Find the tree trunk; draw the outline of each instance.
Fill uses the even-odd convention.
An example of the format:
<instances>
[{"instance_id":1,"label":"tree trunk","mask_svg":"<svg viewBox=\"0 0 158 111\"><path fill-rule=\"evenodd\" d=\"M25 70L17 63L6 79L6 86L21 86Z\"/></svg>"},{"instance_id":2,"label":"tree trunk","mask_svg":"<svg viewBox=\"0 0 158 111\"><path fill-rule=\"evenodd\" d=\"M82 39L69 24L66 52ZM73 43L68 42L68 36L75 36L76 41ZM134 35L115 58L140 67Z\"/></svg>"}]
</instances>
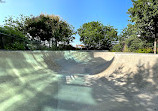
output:
<instances>
[{"instance_id":1,"label":"tree trunk","mask_svg":"<svg viewBox=\"0 0 158 111\"><path fill-rule=\"evenodd\" d=\"M154 54L158 53L157 52L157 46L156 48L157 42L157 38L155 38L154 41Z\"/></svg>"},{"instance_id":2,"label":"tree trunk","mask_svg":"<svg viewBox=\"0 0 158 111\"><path fill-rule=\"evenodd\" d=\"M50 39L48 42L48 46L50 49Z\"/></svg>"},{"instance_id":3,"label":"tree trunk","mask_svg":"<svg viewBox=\"0 0 158 111\"><path fill-rule=\"evenodd\" d=\"M0 49L4 49L4 46L3 39L2 35L0 35Z\"/></svg>"},{"instance_id":4,"label":"tree trunk","mask_svg":"<svg viewBox=\"0 0 158 111\"><path fill-rule=\"evenodd\" d=\"M55 45L57 49L57 41L55 41Z\"/></svg>"}]
</instances>

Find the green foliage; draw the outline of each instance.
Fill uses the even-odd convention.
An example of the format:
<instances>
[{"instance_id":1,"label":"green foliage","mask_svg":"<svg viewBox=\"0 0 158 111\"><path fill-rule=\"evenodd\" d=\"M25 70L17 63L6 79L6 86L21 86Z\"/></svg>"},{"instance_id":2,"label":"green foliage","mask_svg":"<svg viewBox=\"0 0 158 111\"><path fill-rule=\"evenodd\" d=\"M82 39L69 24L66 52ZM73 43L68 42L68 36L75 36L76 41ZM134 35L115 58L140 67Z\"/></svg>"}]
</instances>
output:
<instances>
[{"instance_id":1,"label":"green foliage","mask_svg":"<svg viewBox=\"0 0 158 111\"><path fill-rule=\"evenodd\" d=\"M131 52L145 53L152 52L152 50L151 52L152 46L153 44L149 42L141 37L138 36L139 29L137 28L136 24L127 24L129 25L125 28L123 30L119 36L119 44L115 45L112 50L115 51ZM122 47L120 47L120 44L122 44Z\"/></svg>"},{"instance_id":2,"label":"green foliage","mask_svg":"<svg viewBox=\"0 0 158 111\"><path fill-rule=\"evenodd\" d=\"M60 44L58 47L54 46L51 47L50 50L76 50L76 48L71 45L68 45Z\"/></svg>"},{"instance_id":3,"label":"green foliage","mask_svg":"<svg viewBox=\"0 0 158 111\"><path fill-rule=\"evenodd\" d=\"M153 35L156 35L158 28L158 11L157 9L158 5L158 1L156 0L132 0L133 4L133 8L132 6L128 11L128 12L130 15L131 21L135 23L135 24L139 30L139 34L140 33L142 38L144 38L149 41L153 41L156 36Z\"/></svg>"},{"instance_id":4,"label":"green foliage","mask_svg":"<svg viewBox=\"0 0 158 111\"><path fill-rule=\"evenodd\" d=\"M128 24L126 28L124 28L119 36L119 41L124 41L129 38L131 37L135 37L138 36L138 30L136 26L137 25Z\"/></svg>"},{"instance_id":5,"label":"green foliage","mask_svg":"<svg viewBox=\"0 0 158 111\"><path fill-rule=\"evenodd\" d=\"M41 14L41 15L35 17L33 16L25 16L21 15L17 18L13 17L9 17L5 19L5 27L8 27L11 32L8 34L11 34L17 37L18 32L17 34L16 31L14 34L14 30L19 32L20 35L25 35L25 39L27 37L29 44L27 44L28 49L33 50L41 50L50 49L46 46L44 46L46 42L49 43L49 47L51 43L52 40L52 48L55 47L58 49L57 47L59 43L62 43L64 45L69 45L75 38L72 36L77 33L74 31L74 27L70 25L65 21L61 20L59 16ZM11 30L12 28L13 30L13 31ZM30 41L31 39L31 43Z\"/></svg>"},{"instance_id":6,"label":"green foliage","mask_svg":"<svg viewBox=\"0 0 158 111\"><path fill-rule=\"evenodd\" d=\"M18 37L22 39L23 38L24 40L25 36L22 32L17 30L13 28L8 26L3 26L5 27L0 27L0 32L6 34L10 35L8 36L13 36Z\"/></svg>"},{"instance_id":7,"label":"green foliage","mask_svg":"<svg viewBox=\"0 0 158 111\"><path fill-rule=\"evenodd\" d=\"M123 52L132 52L128 49L130 48L126 45L128 44L124 44Z\"/></svg>"},{"instance_id":8,"label":"green foliage","mask_svg":"<svg viewBox=\"0 0 158 111\"><path fill-rule=\"evenodd\" d=\"M152 47L149 47L152 45L149 43L147 43L138 38L134 37L132 38L126 39L126 41L125 42L121 42L113 46L112 50L110 51L115 52L129 52L144 53L153 53Z\"/></svg>"},{"instance_id":9,"label":"green foliage","mask_svg":"<svg viewBox=\"0 0 158 111\"><path fill-rule=\"evenodd\" d=\"M6 50L25 50L25 45L23 43L15 42L16 43L8 44L7 44L4 46Z\"/></svg>"},{"instance_id":10,"label":"green foliage","mask_svg":"<svg viewBox=\"0 0 158 111\"><path fill-rule=\"evenodd\" d=\"M13 28L15 30L20 31L25 34L27 33L25 27L26 29L26 23L25 22L29 20L32 16L25 16L21 14L20 16L16 18L11 16L10 17L6 17L4 21L5 22L4 26L7 26Z\"/></svg>"},{"instance_id":11,"label":"green foliage","mask_svg":"<svg viewBox=\"0 0 158 111\"><path fill-rule=\"evenodd\" d=\"M60 46L59 44L59 50L75 50L76 48L71 45L65 45L61 44Z\"/></svg>"},{"instance_id":12,"label":"green foliage","mask_svg":"<svg viewBox=\"0 0 158 111\"><path fill-rule=\"evenodd\" d=\"M0 31L1 35L0 33L1 37L1 42L0 40L1 44L1 49L5 48L3 49L14 50L12 49L17 50L23 50L27 47L25 47L29 41L22 32L14 29L12 27L4 26L5 27L0 27Z\"/></svg>"},{"instance_id":13,"label":"green foliage","mask_svg":"<svg viewBox=\"0 0 158 111\"><path fill-rule=\"evenodd\" d=\"M51 50L59 50L59 48L57 46L53 45L52 46L50 49Z\"/></svg>"},{"instance_id":14,"label":"green foliage","mask_svg":"<svg viewBox=\"0 0 158 111\"><path fill-rule=\"evenodd\" d=\"M155 40L154 47L154 53L156 53L156 40L158 37L157 35L158 31L158 11L157 9L158 5L158 1L156 0L132 0L133 4L133 8L132 6L128 11L128 14L130 14L131 21L135 24L138 30L138 32L140 36L140 38L147 40L149 42L154 42Z\"/></svg>"},{"instance_id":15,"label":"green foliage","mask_svg":"<svg viewBox=\"0 0 158 111\"><path fill-rule=\"evenodd\" d=\"M150 52L152 52L148 50L151 49L152 49L152 44L147 42L147 40L144 40L142 39L137 36L137 30L136 32L137 28L136 30L135 25L133 25L129 24L128 27L123 30L119 36L119 44L115 44L117 45L113 46L112 51L116 51L131 52L143 52L141 53L146 52L144 53Z\"/></svg>"},{"instance_id":16,"label":"green foliage","mask_svg":"<svg viewBox=\"0 0 158 111\"><path fill-rule=\"evenodd\" d=\"M28 33L33 37L31 38L41 41L46 41L50 42L51 39L52 41L52 47L54 47L54 44L56 48L58 46L56 45L60 42L61 42L66 45L70 44L70 42L72 42L74 38L73 35L75 34L74 29L74 28L65 21L61 20L59 16L50 15L46 15L42 14L40 16L34 17L28 20L27 19L26 25L26 29Z\"/></svg>"},{"instance_id":17,"label":"green foliage","mask_svg":"<svg viewBox=\"0 0 158 111\"><path fill-rule=\"evenodd\" d=\"M66 45L69 45L70 43L71 42L76 38L72 36L77 33L74 31L74 27L70 25L65 21L59 21L57 29L55 35L56 39L55 37L55 42L63 42L65 46Z\"/></svg>"},{"instance_id":18,"label":"green foliage","mask_svg":"<svg viewBox=\"0 0 158 111\"><path fill-rule=\"evenodd\" d=\"M134 36L132 37L126 38L126 40L122 42L120 40L120 43L115 45L114 47L113 45L112 51L119 52L121 51L126 52L138 52L139 53L141 52L144 53L142 52L146 53L150 52L148 53L153 52L149 49L152 49L151 44L152 43L147 43L147 41L144 41L137 37L138 36Z\"/></svg>"},{"instance_id":19,"label":"green foliage","mask_svg":"<svg viewBox=\"0 0 158 111\"><path fill-rule=\"evenodd\" d=\"M49 23L49 18L41 15L37 17L34 17L26 21L26 28L27 32L31 35L33 39L38 39L40 41L45 41L45 40L49 41L52 35L51 34L51 30L50 26L51 27Z\"/></svg>"},{"instance_id":20,"label":"green foliage","mask_svg":"<svg viewBox=\"0 0 158 111\"><path fill-rule=\"evenodd\" d=\"M142 48L144 49L139 49L134 52L141 53L153 53L153 50L150 48Z\"/></svg>"},{"instance_id":21,"label":"green foliage","mask_svg":"<svg viewBox=\"0 0 158 111\"><path fill-rule=\"evenodd\" d=\"M80 41L83 42L88 49L110 49L112 45L112 41L116 41L117 39L117 33L116 29L115 29L111 26L105 26L99 22L97 21L98 22L93 21L93 22L86 23L81 26L78 30L78 34L80 35Z\"/></svg>"},{"instance_id":22,"label":"green foliage","mask_svg":"<svg viewBox=\"0 0 158 111\"><path fill-rule=\"evenodd\" d=\"M135 36L136 37L131 37L127 39L126 38L125 44L127 44L127 46L129 50L129 51L134 52L136 50L144 48L146 43L147 42L143 41L137 37Z\"/></svg>"},{"instance_id":23,"label":"green foliage","mask_svg":"<svg viewBox=\"0 0 158 111\"><path fill-rule=\"evenodd\" d=\"M114 45L111 51L114 52L122 52L124 44L123 43L119 43L115 45Z\"/></svg>"}]
</instances>

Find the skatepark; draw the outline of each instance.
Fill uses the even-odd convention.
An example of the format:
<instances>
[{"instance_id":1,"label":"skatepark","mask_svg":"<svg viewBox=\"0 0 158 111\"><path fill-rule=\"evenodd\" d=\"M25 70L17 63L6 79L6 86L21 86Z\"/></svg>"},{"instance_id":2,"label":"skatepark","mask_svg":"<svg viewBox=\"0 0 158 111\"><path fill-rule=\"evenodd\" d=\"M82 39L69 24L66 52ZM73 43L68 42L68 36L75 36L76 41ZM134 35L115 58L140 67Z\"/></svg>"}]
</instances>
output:
<instances>
[{"instance_id":1,"label":"skatepark","mask_svg":"<svg viewBox=\"0 0 158 111\"><path fill-rule=\"evenodd\" d=\"M122 53L111 52L97 51L1 51L0 54L0 111L128 111L158 111L158 55L150 54Z\"/></svg>"}]
</instances>

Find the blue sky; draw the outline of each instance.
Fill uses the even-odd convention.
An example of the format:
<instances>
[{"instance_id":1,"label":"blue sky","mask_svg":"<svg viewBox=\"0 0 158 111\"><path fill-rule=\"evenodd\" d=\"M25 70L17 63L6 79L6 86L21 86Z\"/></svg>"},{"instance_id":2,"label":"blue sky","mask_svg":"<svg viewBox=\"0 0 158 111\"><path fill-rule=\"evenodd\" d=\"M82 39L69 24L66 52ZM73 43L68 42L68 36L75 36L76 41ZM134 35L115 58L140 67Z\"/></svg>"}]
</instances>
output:
<instances>
[{"instance_id":1,"label":"blue sky","mask_svg":"<svg viewBox=\"0 0 158 111\"><path fill-rule=\"evenodd\" d=\"M5 17L12 16L19 16L20 14L27 15L35 15L35 16L40 14L43 13L58 15L64 20L65 20L70 24L74 26L76 31L83 23L94 21L99 21L105 25L111 25L118 29L119 32L124 28L127 26L129 18L127 13L128 9L132 6L132 4L131 0L3 0L7 2L5 3L1 3L0 6L0 25L2 25L5 18ZM75 35L76 39L73 43L73 45L78 44L80 44L78 35Z\"/></svg>"}]
</instances>

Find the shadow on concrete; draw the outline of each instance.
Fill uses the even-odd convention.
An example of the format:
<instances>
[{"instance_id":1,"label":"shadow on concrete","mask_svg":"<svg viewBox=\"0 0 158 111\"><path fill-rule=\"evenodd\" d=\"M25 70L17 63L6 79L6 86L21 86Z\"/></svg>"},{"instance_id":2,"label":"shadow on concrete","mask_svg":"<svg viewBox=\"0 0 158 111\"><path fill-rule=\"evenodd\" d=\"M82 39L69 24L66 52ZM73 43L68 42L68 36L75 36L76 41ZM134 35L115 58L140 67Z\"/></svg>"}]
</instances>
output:
<instances>
[{"instance_id":1,"label":"shadow on concrete","mask_svg":"<svg viewBox=\"0 0 158 111\"><path fill-rule=\"evenodd\" d=\"M93 75L104 71L110 66L114 59L114 58L109 61L107 61L101 58L102 57L94 58L94 52L86 52L84 53L88 55L86 55L78 56L81 52L76 52L71 54L77 55L75 56L77 57L69 58L71 59L66 59L65 55L63 54L65 53L61 53L61 55L58 51L56 54L56 55L49 54L43 53L43 58L45 63L47 64L48 68L58 73L58 74L67 75L81 74L86 75ZM82 60L78 62L75 58L80 59ZM85 61L89 58L88 57L90 57L91 58L87 61ZM56 57L59 56L58 58ZM86 56L87 56L87 57L83 57Z\"/></svg>"},{"instance_id":2,"label":"shadow on concrete","mask_svg":"<svg viewBox=\"0 0 158 111\"><path fill-rule=\"evenodd\" d=\"M66 74L70 75L79 74L94 74L103 71L111 64L113 60L109 61L106 61L100 58L95 58L93 57L93 53L89 52L87 56L81 60L79 62L75 60L70 58L70 59L62 58L65 56L63 52L55 52L57 53L46 52L5 52L0 55L1 63L0 61L1 66L0 81L0 92L1 90L0 102L1 110L4 111L47 111L48 109L54 111L53 109L58 109L58 102L60 101L62 107L59 107L59 109L62 108L62 110L71 110L69 111L80 110L82 106L83 107L91 107L93 106L85 103L77 102L76 102L69 100L59 100L59 99L55 97L57 96L59 91L62 89L61 86L63 82L60 78L56 79L56 74L53 73L56 72L59 74ZM31 55L38 65L42 67L44 65L34 56L39 53L42 53L44 61L47 65L48 67L45 69L34 69L33 63L29 63L26 57L26 56ZM86 62L87 57L88 57L92 58L87 61ZM23 56L25 55L23 54L27 53L28 55ZM73 103L73 107L72 109L72 105ZM52 72L49 71L52 70Z\"/></svg>"},{"instance_id":3,"label":"shadow on concrete","mask_svg":"<svg viewBox=\"0 0 158 111\"><path fill-rule=\"evenodd\" d=\"M27 53L30 54L30 52L0 52L0 93L1 91L0 98L0 110L3 111L39 111L43 109L46 105L51 103L52 104L57 107L57 102L53 100L53 98L57 93L58 95L58 90L60 86L61 81L57 79L56 75L51 72L47 69L34 69L33 63L29 63L26 59L26 54L25 56L23 55Z\"/></svg>"},{"instance_id":4,"label":"shadow on concrete","mask_svg":"<svg viewBox=\"0 0 158 111\"><path fill-rule=\"evenodd\" d=\"M153 67L151 67L148 62L146 69L143 63L142 65L141 60L137 65L137 72L130 71L130 69L125 72L123 72L123 68L126 67L122 65L118 68L111 74L109 78L103 77L97 80L92 80L92 86L93 92L92 94L94 98L98 103L98 105L91 108L98 111L96 110L99 109L99 111L128 111L158 111L158 105L157 107L158 101L158 59L156 63ZM90 107L88 110L84 110L82 111L87 111L91 109Z\"/></svg>"},{"instance_id":5,"label":"shadow on concrete","mask_svg":"<svg viewBox=\"0 0 158 111\"><path fill-rule=\"evenodd\" d=\"M60 74L68 74L72 75L77 74L93 74L101 72L107 69L112 62L113 62L114 58L110 61L106 61L100 58L95 58L91 55L89 61L83 61L86 59L83 59L79 62L74 59L63 59L64 53L58 53L54 54L48 53L43 52L43 56L44 62L48 65L47 69L35 70L34 68L32 71L33 65L26 62L25 56L21 53L15 53L0 54L1 73L0 74L0 93L1 91L0 100L0 109L4 109L1 111L128 111L158 111L158 106L157 108L158 100L158 59L154 66L150 66L149 62L146 67L140 60L137 65L137 71L135 72L130 70L130 68L125 71L123 69L127 67L122 64L122 65L113 71L109 77L103 77L98 79L94 78L85 79L85 82L89 82L90 86L74 84L66 84L62 79L56 78L56 74L52 73L54 71ZM14 68L19 71L20 76L18 76L18 72L9 70ZM66 99L58 97L63 95ZM13 65L9 65L6 61L11 63ZM42 66L38 60L35 60ZM91 102L93 101L93 103L88 103L88 101ZM49 59L53 57L55 59ZM13 54L9 56L8 54ZM60 69L55 69L57 67Z\"/></svg>"}]
</instances>

